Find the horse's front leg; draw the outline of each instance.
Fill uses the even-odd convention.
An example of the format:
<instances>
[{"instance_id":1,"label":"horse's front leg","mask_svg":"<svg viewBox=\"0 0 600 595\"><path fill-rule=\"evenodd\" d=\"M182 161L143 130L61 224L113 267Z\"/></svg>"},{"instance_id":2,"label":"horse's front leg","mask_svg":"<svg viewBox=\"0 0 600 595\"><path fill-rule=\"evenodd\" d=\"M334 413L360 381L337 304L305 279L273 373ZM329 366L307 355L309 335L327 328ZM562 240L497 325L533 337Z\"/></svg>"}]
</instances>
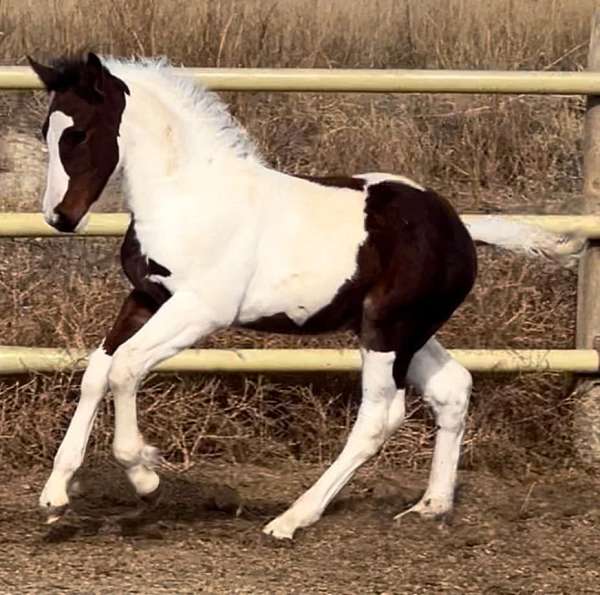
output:
<instances>
[{"instance_id":1,"label":"horse's front leg","mask_svg":"<svg viewBox=\"0 0 600 595\"><path fill-rule=\"evenodd\" d=\"M142 328L116 349L108 376L109 385L113 394L115 406L115 431L113 449L115 457L125 469L129 479L139 496L148 496L158 488L159 478L152 467L157 457L156 450L146 444L138 428L137 418L136 391L143 378L153 366L172 356L222 325L213 311L209 308L192 292L177 292L163 304Z\"/></svg>"},{"instance_id":2,"label":"horse's front leg","mask_svg":"<svg viewBox=\"0 0 600 595\"><path fill-rule=\"evenodd\" d=\"M40 505L45 512L49 523L57 521L65 512L69 504L68 489L69 483L83 461L87 445L99 405L108 388L108 375L112 361L112 354L118 345L132 336L152 315L158 307L137 291L133 291L126 299L111 330L100 347L92 353L81 383L81 395L74 415L54 460L53 469L40 496Z\"/></svg>"}]
</instances>

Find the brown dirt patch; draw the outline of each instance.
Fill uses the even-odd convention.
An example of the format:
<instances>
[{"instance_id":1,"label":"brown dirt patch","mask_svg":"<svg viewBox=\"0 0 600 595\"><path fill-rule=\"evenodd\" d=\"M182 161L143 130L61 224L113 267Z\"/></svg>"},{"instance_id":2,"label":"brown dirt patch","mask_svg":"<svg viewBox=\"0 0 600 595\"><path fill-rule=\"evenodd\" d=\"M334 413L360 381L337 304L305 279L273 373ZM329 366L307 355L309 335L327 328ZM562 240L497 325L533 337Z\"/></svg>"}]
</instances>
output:
<instances>
[{"instance_id":1,"label":"brown dirt patch","mask_svg":"<svg viewBox=\"0 0 600 595\"><path fill-rule=\"evenodd\" d=\"M318 468L292 467L275 469L213 465L178 475L165 475L162 499L154 508L142 509L124 482L121 471L113 466L89 469L82 474L83 494L74 500L74 510L59 526L44 527L36 509L36 497L45 476L40 472L2 478L0 513L0 593L47 592L74 593L161 593L165 592L258 593L599 593L600 557L597 546L600 511L598 480L579 471L507 480L483 473L463 472L457 508L450 522L443 525L411 517L394 524L391 517L419 494L427 479L423 473L400 471L392 473L374 467L361 473L316 526L300 532L293 543L280 543L260 534L263 523L282 510L318 475ZM241 516L234 514L239 502L242 506Z\"/></svg>"}]
</instances>

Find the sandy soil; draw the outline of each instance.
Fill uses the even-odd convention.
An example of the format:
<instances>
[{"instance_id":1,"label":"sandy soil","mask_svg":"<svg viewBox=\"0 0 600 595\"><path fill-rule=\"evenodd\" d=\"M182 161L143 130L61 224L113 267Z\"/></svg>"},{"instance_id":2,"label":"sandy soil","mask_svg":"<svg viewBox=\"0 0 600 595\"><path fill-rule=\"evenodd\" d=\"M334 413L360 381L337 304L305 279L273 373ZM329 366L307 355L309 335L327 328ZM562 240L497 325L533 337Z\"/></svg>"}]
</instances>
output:
<instances>
[{"instance_id":1,"label":"sandy soil","mask_svg":"<svg viewBox=\"0 0 600 595\"><path fill-rule=\"evenodd\" d=\"M290 502L320 472L317 468L295 467L273 469L212 465L175 475L164 475L162 494L158 504L142 507L128 488L119 469L108 466L89 468L81 474L81 489L68 516L58 525L46 527L36 509L36 497L45 476L42 471L0 476L0 593L375 593L600 593L600 480L580 472L514 479L463 471L457 507L451 520L442 524L409 516L395 523L391 517L419 495L427 476L421 473L373 469L362 472L315 527L299 532L294 542L278 542L261 534L261 526Z\"/></svg>"}]
</instances>

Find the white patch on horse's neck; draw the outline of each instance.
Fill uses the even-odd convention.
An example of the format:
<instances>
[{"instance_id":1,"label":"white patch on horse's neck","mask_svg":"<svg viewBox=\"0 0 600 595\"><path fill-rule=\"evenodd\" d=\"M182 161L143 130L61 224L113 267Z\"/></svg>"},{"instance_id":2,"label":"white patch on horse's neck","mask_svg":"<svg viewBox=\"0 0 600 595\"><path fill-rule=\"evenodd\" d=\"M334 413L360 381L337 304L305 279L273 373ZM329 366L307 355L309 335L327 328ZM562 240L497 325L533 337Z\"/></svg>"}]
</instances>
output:
<instances>
[{"instance_id":1,"label":"white patch on horse's neck","mask_svg":"<svg viewBox=\"0 0 600 595\"><path fill-rule=\"evenodd\" d=\"M143 206L140 202L150 200L150 196L157 196L156 190L169 182L170 200L177 199L172 193L178 180L201 180L214 172L227 177L232 161L242 160L259 165L262 160L246 133L236 122L216 95L175 74L162 62L129 62L107 61L108 69L127 84L131 92L122 117L119 142L120 156L128 188L129 205L135 213Z\"/></svg>"}]
</instances>

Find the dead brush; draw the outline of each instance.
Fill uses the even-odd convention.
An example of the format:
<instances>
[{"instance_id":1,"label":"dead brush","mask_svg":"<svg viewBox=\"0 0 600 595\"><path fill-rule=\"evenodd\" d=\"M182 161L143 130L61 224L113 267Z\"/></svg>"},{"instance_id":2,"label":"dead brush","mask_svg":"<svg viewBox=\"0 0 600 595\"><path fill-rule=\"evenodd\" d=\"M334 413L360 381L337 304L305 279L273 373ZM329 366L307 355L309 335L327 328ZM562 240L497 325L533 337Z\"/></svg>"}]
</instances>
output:
<instances>
[{"instance_id":1,"label":"dead brush","mask_svg":"<svg viewBox=\"0 0 600 595\"><path fill-rule=\"evenodd\" d=\"M321 0L158 2L4 0L0 5L0 62L23 65L26 52L44 60L59 51L95 50L112 55L167 55L175 65L205 66L544 69L578 70L584 66L593 0L448 0L379 0L369 3ZM226 95L235 112L276 167L306 174L384 171L402 173L444 192L461 211L577 213L581 183L581 98L525 97L250 93ZM160 446L169 462L185 469L207 457L264 464L277 459L326 462L339 450L355 410L358 385L356 375L252 377L152 376L140 396L141 423L151 442ZM118 264L118 240L1 240L0 245L0 333L2 344L91 347L100 341L126 288ZM555 266L483 250L476 290L440 334L448 347L483 348L571 348L574 342L575 276ZM572 452L570 378L561 374L476 376L463 465L499 470L570 464ZM74 408L80 375L62 374L0 379L0 458L5 465L49 462ZM44 156L38 132L46 102L43 93L0 94L0 210L37 211L44 172ZM430 457L431 420L426 408L414 400L406 423L383 450L378 463L417 467ZM321 347L353 346L353 340L345 333L324 337L285 337L232 330L211 336L203 345L222 348ZM94 456L109 454L112 431L111 406L103 406L90 448ZM114 185L98 209L116 210L121 201Z\"/></svg>"}]
</instances>

